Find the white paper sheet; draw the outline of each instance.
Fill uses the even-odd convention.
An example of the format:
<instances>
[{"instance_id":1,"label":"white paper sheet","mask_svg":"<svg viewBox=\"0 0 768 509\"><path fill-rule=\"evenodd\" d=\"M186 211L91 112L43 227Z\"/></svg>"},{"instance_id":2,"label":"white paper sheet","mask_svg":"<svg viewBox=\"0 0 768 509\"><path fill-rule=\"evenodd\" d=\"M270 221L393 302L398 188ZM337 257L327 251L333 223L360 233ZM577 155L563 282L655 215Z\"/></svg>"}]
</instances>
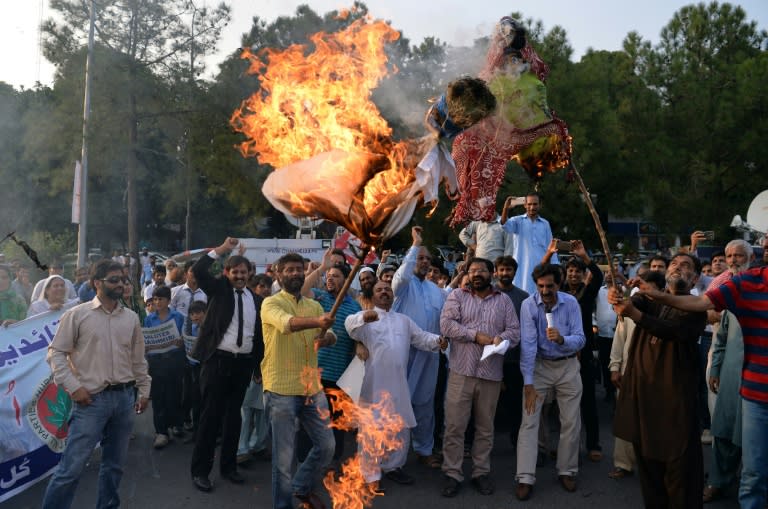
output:
<instances>
[{"instance_id":1,"label":"white paper sheet","mask_svg":"<svg viewBox=\"0 0 768 509\"><path fill-rule=\"evenodd\" d=\"M497 354L504 355L507 350L509 346L509 340L503 340L497 345L485 345L483 351L480 361L484 360L493 354Z\"/></svg>"},{"instance_id":2,"label":"white paper sheet","mask_svg":"<svg viewBox=\"0 0 768 509\"><path fill-rule=\"evenodd\" d=\"M365 364L360 358L355 355L345 371L338 380L337 383L338 387L348 394L355 404L358 404L365 371Z\"/></svg>"}]
</instances>

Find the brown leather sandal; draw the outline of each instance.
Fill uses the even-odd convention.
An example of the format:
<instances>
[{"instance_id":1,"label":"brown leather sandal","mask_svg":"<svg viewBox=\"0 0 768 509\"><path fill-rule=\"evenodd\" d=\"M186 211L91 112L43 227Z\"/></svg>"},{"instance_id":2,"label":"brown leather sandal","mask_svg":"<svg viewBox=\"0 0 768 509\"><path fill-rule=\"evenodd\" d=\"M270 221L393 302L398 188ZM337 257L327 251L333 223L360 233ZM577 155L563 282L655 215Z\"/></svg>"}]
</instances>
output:
<instances>
[{"instance_id":1,"label":"brown leather sandal","mask_svg":"<svg viewBox=\"0 0 768 509\"><path fill-rule=\"evenodd\" d=\"M624 477L631 476L633 472L620 467L616 467L608 473L608 477L615 480L623 479Z\"/></svg>"}]
</instances>

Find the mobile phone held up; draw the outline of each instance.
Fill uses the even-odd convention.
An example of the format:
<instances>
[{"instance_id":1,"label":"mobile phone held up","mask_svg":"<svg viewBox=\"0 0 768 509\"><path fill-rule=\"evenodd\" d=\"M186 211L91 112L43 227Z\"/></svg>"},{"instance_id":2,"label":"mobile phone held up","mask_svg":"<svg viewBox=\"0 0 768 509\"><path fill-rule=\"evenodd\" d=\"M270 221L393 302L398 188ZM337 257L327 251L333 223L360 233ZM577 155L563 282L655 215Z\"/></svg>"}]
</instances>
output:
<instances>
[{"instance_id":1,"label":"mobile phone held up","mask_svg":"<svg viewBox=\"0 0 768 509\"><path fill-rule=\"evenodd\" d=\"M558 240L557 243L557 251L560 252L570 252L572 249L572 245L571 241Z\"/></svg>"},{"instance_id":2,"label":"mobile phone held up","mask_svg":"<svg viewBox=\"0 0 768 509\"><path fill-rule=\"evenodd\" d=\"M714 231L704 231L703 233L706 240L711 241L713 241L715 237L715 235Z\"/></svg>"}]
</instances>

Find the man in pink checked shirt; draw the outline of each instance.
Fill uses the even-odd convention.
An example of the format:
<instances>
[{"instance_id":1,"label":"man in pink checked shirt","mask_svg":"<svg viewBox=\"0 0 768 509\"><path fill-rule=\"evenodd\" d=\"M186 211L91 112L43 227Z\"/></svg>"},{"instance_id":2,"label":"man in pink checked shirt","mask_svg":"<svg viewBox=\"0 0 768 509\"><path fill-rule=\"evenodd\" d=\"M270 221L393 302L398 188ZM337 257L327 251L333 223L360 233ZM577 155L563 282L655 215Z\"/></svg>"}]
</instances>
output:
<instances>
[{"instance_id":1,"label":"man in pink checked shirt","mask_svg":"<svg viewBox=\"0 0 768 509\"><path fill-rule=\"evenodd\" d=\"M440 317L441 334L451 339L449 362L450 367L445 398L445 425L442 469L445 476L442 495L449 498L457 495L463 480L464 438L470 415L469 408L473 408L475 433L472 449L472 486L483 495L491 495L495 486L490 476L490 455L493 445L494 419L502 380L504 355L503 351L480 360L486 345L497 345L506 340L508 348L516 346L521 341L518 317L511 299L492 285L493 262L480 258L472 258L468 263L469 288L456 289L448 295Z\"/></svg>"}]
</instances>

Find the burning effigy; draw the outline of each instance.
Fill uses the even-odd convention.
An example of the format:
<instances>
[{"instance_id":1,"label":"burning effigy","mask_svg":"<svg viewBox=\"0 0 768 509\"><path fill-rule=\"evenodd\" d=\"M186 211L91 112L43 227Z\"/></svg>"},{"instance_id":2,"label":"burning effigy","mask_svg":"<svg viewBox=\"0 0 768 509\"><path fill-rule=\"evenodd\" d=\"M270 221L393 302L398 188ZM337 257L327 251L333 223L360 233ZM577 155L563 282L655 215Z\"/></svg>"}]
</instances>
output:
<instances>
[{"instance_id":1,"label":"burning effigy","mask_svg":"<svg viewBox=\"0 0 768 509\"><path fill-rule=\"evenodd\" d=\"M238 147L244 156L258 156L260 162L276 167L264 184L263 193L276 209L294 216L324 218L345 227L367 246L379 245L407 224L419 202L436 200L438 183L431 180L433 175L418 172L419 162L430 149L429 139L394 141L391 129L371 99L371 92L389 72L384 44L397 40L400 34L385 22L360 19L336 33L317 33L310 37L311 47L297 44L280 51L267 48L256 54L246 50L242 56L250 61L249 73L259 74L262 88L246 100L232 116L231 124L248 138ZM450 155L446 152L436 156L450 160Z\"/></svg>"},{"instance_id":2,"label":"burning effigy","mask_svg":"<svg viewBox=\"0 0 768 509\"><path fill-rule=\"evenodd\" d=\"M417 206L437 203L440 185L444 183L448 197L457 201L449 220L452 227L473 220L494 220L496 197L509 161L515 160L535 182L547 174L572 165L570 137L565 123L548 108L545 83L549 69L529 44L524 28L514 19L503 17L495 29L484 67L478 77L462 76L450 83L445 93L425 113L425 137L396 141L389 126L372 100L372 92L391 69L384 47L401 36L386 22L361 18L334 33L319 32L309 37L309 44L294 44L283 50L265 48L255 53L245 49L241 56L249 62L248 73L259 76L260 89L242 103L230 119L231 126L246 137L239 147L241 154L274 167L261 191L276 209L292 216L322 218L341 225L359 239L365 253L392 237L409 222ZM370 437L370 443L362 449L371 457L382 456L398 444L391 442L406 424L387 408L363 409L352 404L343 413L351 418L343 426L360 426L358 437ZM324 481L336 509L368 507L378 494L365 482L359 457L346 462L341 477L327 476ZM336 299L339 304L363 259L362 255Z\"/></svg>"}]
</instances>

